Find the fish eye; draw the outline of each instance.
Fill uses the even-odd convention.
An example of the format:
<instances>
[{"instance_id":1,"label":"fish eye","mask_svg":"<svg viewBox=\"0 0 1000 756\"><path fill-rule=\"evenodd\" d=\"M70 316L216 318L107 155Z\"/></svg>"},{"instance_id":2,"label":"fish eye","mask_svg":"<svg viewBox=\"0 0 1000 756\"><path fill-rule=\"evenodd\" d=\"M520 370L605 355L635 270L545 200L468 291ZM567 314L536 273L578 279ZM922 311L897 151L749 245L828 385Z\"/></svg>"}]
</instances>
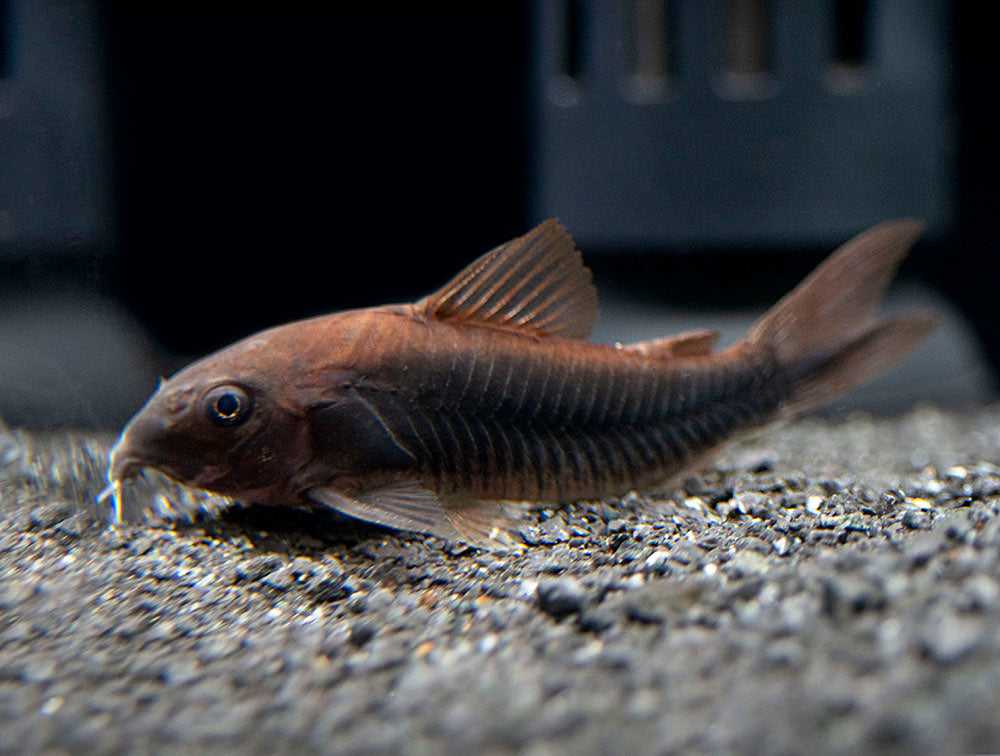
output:
<instances>
[{"instance_id":1,"label":"fish eye","mask_svg":"<svg viewBox=\"0 0 1000 756\"><path fill-rule=\"evenodd\" d=\"M252 402L246 392L235 386L220 386L211 390L206 394L204 399L205 413L209 420L220 426L232 426L239 425L249 417Z\"/></svg>"}]
</instances>

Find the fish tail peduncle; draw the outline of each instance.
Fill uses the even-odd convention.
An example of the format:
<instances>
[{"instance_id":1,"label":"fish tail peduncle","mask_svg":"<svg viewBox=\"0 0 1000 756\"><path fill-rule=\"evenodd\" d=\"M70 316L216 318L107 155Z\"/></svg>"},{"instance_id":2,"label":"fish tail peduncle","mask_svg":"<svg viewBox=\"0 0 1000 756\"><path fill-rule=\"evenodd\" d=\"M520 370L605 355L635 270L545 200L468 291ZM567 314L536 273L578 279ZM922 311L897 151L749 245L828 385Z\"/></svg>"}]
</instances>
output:
<instances>
[{"instance_id":1,"label":"fish tail peduncle","mask_svg":"<svg viewBox=\"0 0 1000 756\"><path fill-rule=\"evenodd\" d=\"M891 319L877 320L877 311L899 265L923 229L923 223L910 218L883 223L848 241L758 321L744 340L743 346L771 355L788 377L789 392L782 406L784 415L795 414L820 405L879 375L912 350L934 328L935 320L925 313L914 313Z\"/></svg>"}]
</instances>

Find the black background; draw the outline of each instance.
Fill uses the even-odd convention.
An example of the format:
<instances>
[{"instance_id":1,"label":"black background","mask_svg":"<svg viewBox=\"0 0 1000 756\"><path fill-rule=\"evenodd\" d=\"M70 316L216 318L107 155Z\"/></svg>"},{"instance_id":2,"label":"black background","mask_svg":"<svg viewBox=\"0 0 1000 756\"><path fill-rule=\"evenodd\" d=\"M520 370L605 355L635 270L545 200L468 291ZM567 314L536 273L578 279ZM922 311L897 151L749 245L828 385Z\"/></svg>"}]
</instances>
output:
<instances>
[{"instance_id":1,"label":"black background","mask_svg":"<svg viewBox=\"0 0 1000 756\"><path fill-rule=\"evenodd\" d=\"M143 4L120 3L107 13L119 229L119 291L167 346L179 352L200 352L265 326L304 315L415 296L442 282L472 257L523 231L526 119L523 89L527 11L516 3L440 5L323 4L323 10L215 10L193 13L153 12Z\"/></svg>"}]
</instances>

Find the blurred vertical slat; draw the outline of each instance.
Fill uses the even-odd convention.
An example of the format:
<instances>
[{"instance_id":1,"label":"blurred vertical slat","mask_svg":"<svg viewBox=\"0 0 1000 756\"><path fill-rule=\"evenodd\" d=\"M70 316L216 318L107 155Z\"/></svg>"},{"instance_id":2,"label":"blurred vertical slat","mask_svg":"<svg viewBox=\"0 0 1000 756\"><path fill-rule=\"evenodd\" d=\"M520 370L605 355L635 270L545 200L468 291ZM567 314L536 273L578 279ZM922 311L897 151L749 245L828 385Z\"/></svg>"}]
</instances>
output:
<instances>
[{"instance_id":1,"label":"blurred vertical slat","mask_svg":"<svg viewBox=\"0 0 1000 756\"><path fill-rule=\"evenodd\" d=\"M729 0L726 4L726 70L731 73L747 75L764 74L768 72L772 64L772 31L771 2L767 0Z\"/></svg>"},{"instance_id":2,"label":"blurred vertical slat","mask_svg":"<svg viewBox=\"0 0 1000 756\"><path fill-rule=\"evenodd\" d=\"M99 252L111 247L111 180L103 81L101 40L96 3L85 0L52 3L41 0L0 0L0 255L58 254L81 249Z\"/></svg>"}]
</instances>

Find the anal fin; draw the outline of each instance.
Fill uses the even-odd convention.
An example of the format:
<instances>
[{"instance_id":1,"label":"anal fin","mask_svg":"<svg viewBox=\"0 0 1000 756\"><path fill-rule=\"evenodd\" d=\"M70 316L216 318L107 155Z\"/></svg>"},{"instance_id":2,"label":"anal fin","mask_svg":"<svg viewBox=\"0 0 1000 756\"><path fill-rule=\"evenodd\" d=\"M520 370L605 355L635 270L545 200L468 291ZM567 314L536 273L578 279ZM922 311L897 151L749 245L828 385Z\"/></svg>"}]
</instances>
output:
<instances>
[{"instance_id":1,"label":"anal fin","mask_svg":"<svg viewBox=\"0 0 1000 756\"><path fill-rule=\"evenodd\" d=\"M446 507L445 513L451 524L463 540L470 544L489 549L498 547L505 548L521 541L518 525L521 518L521 510L512 502L488 500L467 500L460 503L453 503Z\"/></svg>"}]
</instances>

